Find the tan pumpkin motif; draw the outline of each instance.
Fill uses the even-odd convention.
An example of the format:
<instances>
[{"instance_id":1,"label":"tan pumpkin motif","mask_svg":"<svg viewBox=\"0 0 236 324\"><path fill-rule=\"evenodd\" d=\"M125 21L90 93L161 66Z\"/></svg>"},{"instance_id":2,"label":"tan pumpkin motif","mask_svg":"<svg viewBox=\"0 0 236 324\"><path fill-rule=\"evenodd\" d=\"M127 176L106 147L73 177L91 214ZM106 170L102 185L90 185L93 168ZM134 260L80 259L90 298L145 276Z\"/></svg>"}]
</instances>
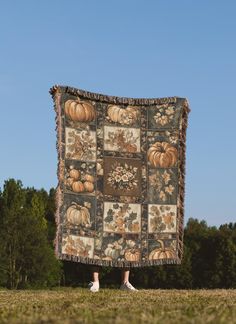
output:
<instances>
[{"instance_id":1,"label":"tan pumpkin motif","mask_svg":"<svg viewBox=\"0 0 236 324\"><path fill-rule=\"evenodd\" d=\"M96 165L97 169L97 175L103 175L103 169L101 164L97 162L97 167Z\"/></svg>"},{"instance_id":2,"label":"tan pumpkin motif","mask_svg":"<svg viewBox=\"0 0 236 324\"><path fill-rule=\"evenodd\" d=\"M110 105L109 104L107 113L110 119L114 122L121 123L124 118L125 117L129 115L130 115L131 119L131 122L137 119L137 113L136 109L130 106L129 106L126 108L122 108L118 106L114 105Z\"/></svg>"},{"instance_id":3,"label":"tan pumpkin motif","mask_svg":"<svg viewBox=\"0 0 236 324\"><path fill-rule=\"evenodd\" d=\"M94 183L94 179L95 180L93 176L89 174L86 174L84 177L84 178L86 181L90 181L90 182Z\"/></svg>"},{"instance_id":4,"label":"tan pumpkin motif","mask_svg":"<svg viewBox=\"0 0 236 324\"><path fill-rule=\"evenodd\" d=\"M139 250L132 249L128 249L127 251L126 249L124 256L125 256L125 260L130 261L139 261L140 259L140 257L141 255Z\"/></svg>"},{"instance_id":5,"label":"tan pumpkin motif","mask_svg":"<svg viewBox=\"0 0 236 324\"><path fill-rule=\"evenodd\" d=\"M90 214L88 208L87 208L76 203L71 203L73 204L69 207L68 208L66 212L66 221L71 224L76 225L80 225L87 226L87 227L91 225L90 218Z\"/></svg>"},{"instance_id":6,"label":"tan pumpkin motif","mask_svg":"<svg viewBox=\"0 0 236 324\"><path fill-rule=\"evenodd\" d=\"M75 181L72 185L72 190L75 192L80 192L84 191L84 184L80 181Z\"/></svg>"},{"instance_id":7,"label":"tan pumpkin motif","mask_svg":"<svg viewBox=\"0 0 236 324\"><path fill-rule=\"evenodd\" d=\"M178 152L176 148L166 142L154 142L156 143L152 144L147 153L147 157L150 163L155 167L161 167L165 168L167 167L171 167L175 165L177 161Z\"/></svg>"},{"instance_id":8,"label":"tan pumpkin motif","mask_svg":"<svg viewBox=\"0 0 236 324\"><path fill-rule=\"evenodd\" d=\"M93 183L89 181L86 181L83 183L85 191L92 192L94 191L94 184Z\"/></svg>"},{"instance_id":9,"label":"tan pumpkin motif","mask_svg":"<svg viewBox=\"0 0 236 324\"><path fill-rule=\"evenodd\" d=\"M137 119L139 112L139 110L138 109L131 106L128 106L125 110L125 114L130 117L133 121Z\"/></svg>"},{"instance_id":10,"label":"tan pumpkin motif","mask_svg":"<svg viewBox=\"0 0 236 324\"><path fill-rule=\"evenodd\" d=\"M174 250L170 248L166 247L164 247L164 245L163 241L159 240L157 240L161 245L161 247L159 248L157 248L150 252L149 256L149 260L167 259L170 258L176 258L176 254Z\"/></svg>"},{"instance_id":11,"label":"tan pumpkin motif","mask_svg":"<svg viewBox=\"0 0 236 324\"><path fill-rule=\"evenodd\" d=\"M75 180L73 180L75 179L70 177L66 179L66 182L68 186L72 186Z\"/></svg>"},{"instance_id":12,"label":"tan pumpkin motif","mask_svg":"<svg viewBox=\"0 0 236 324\"><path fill-rule=\"evenodd\" d=\"M95 111L94 106L90 103L85 101L75 100L67 100L65 103L65 113L67 117L74 121L87 122L91 121L95 119Z\"/></svg>"},{"instance_id":13,"label":"tan pumpkin motif","mask_svg":"<svg viewBox=\"0 0 236 324\"><path fill-rule=\"evenodd\" d=\"M76 169L71 169L69 173L69 176L75 180L78 180L80 176L80 171Z\"/></svg>"}]
</instances>

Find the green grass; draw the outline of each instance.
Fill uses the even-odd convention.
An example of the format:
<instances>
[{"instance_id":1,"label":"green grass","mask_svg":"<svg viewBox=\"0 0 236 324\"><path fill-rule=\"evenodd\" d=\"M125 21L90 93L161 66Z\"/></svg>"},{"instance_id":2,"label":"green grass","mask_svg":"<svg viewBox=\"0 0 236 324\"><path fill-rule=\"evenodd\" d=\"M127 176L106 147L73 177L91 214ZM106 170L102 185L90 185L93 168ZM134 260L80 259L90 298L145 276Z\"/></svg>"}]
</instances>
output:
<instances>
[{"instance_id":1,"label":"green grass","mask_svg":"<svg viewBox=\"0 0 236 324\"><path fill-rule=\"evenodd\" d=\"M91 293L83 288L62 288L64 289L15 291L0 290L0 323L92 323L153 323L163 323L167 324L172 323L228 323L236 323L236 290L140 290L137 292L126 292L110 289L102 289L97 293Z\"/></svg>"}]
</instances>

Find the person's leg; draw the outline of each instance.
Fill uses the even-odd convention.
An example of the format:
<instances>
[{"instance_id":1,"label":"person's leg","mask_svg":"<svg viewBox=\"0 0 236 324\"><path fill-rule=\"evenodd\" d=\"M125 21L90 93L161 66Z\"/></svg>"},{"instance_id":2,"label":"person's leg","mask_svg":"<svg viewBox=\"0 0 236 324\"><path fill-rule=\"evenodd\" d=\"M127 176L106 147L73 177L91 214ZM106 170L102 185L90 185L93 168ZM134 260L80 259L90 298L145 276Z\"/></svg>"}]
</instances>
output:
<instances>
[{"instance_id":1,"label":"person's leg","mask_svg":"<svg viewBox=\"0 0 236 324\"><path fill-rule=\"evenodd\" d=\"M93 282L99 282L99 270L100 270L98 266L92 266L92 274Z\"/></svg>"},{"instance_id":2,"label":"person's leg","mask_svg":"<svg viewBox=\"0 0 236 324\"><path fill-rule=\"evenodd\" d=\"M99 275L100 267L98 266L92 266L91 268L92 280L94 280L89 283L89 290L93 292L98 292L99 290Z\"/></svg>"},{"instance_id":3,"label":"person's leg","mask_svg":"<svg viewBox=\"0 0 236 324\"><path fill-rule=\"evenodd\" d=\"M129 282L129 280L130 268L123 268L121 271L121 284L124 284L125 282Z\"/></svg>"},{"instance_id":4,"label":"person's leg","mask_svg":"<svg viewBox=\"0 0 236 324\"><path fill-rule=\"evenodd\" d=\"M121 284L120 289L123 290L136 291L138 290L134 288L129 281L130 269L131 268L123 268L121 271Z\"/></svg>"}]
</instances>

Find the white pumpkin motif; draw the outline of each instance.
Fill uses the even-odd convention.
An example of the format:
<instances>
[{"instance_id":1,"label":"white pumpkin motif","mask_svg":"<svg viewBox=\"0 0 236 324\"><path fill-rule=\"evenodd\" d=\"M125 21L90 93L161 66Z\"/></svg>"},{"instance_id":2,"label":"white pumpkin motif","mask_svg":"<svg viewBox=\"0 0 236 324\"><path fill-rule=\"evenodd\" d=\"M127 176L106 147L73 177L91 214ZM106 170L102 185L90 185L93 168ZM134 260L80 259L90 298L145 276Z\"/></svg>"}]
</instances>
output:
<instances>
[{"instance_id":1,"label":"white pumpkin motif","mask_svg":"<svg viewBox=\"0 0 236 324\"><path fill-rule=\"evenodd\" d=\"M139 114L137 108L131 106L125 107L127 108L122 108L118 106L114 105L110 105L109 104L107 113L111 121L118 123L125 124L129 125L133 123L137 120Z\"/></svg>"},{"instance_id":2,"label":"white pumpkin motif","mask_svg":"<svg viewBox=\"0 0 236 324\"><path fill-rule=\"evenodd\" d=\"M66 214L66 221L71 224L74 225L78 225L76 226L82 225L88 227L92 226L91 225L89 209L76 203L72 203L72 205L67 209Z\"/></svg>"},{"instance_id":3,"label":"white pumpkin motif","mask_svg":"<svg viewBox=\"0 0 236 324\"><path fill-rule=\"evenodd\" d=\"M121 245L119 249L118 246L115 245L114 247L114 245L110 243L109 245L108 243L106 250L105 248L104 252L107 257L112 257L110 258L114 259L118 258L120 254L120 249L122 248ZM115 241L114 243L116 243Z\"/></svg>"}]
</instances>

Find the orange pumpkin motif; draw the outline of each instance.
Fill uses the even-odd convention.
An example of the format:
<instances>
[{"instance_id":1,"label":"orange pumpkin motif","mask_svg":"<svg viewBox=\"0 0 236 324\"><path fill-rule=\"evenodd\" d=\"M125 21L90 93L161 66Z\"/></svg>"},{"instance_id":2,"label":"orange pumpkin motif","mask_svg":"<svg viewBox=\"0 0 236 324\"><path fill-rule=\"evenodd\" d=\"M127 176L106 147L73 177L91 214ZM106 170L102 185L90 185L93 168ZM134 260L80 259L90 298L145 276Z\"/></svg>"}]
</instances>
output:
<instances>
[{"instance_id":1,"label":"orange pumpkin motif","mask_svg":"<svg viewBox=\"0 0 236 324\"><path fill-rule=\"evenodd\" d=\"M128 143L129 144L126 144L123 146L125 150L127 150L129 152L134 153L132 152L137 152L137 145L136 144L132 144Z\"/></svg>"},{"instance_id":2,"label":"orange pumpkin motif","mask_svg":"<svg viewBox=\"0 0 236 324\"><path fill-rule=\"evenodd\" d=\"M92 175L88 174L87 173L84 177L85 180L88 181L89 181L93 183L94 181L94 177Z\"/></svg>"},{"instance_id":3,"label":"orange pumpkin motif","mask_svg":"<svg viewBox=\"0 0 236 324\"><path fill-rule=\"evenodd\" d=\"M86 181L83 183L85 191L92 192L94 191L94 184L93 183L89 181Z\"/></svg>"},{"instance_id":4,"label":"orange pumpkin motif","mask_svg":"<svg viewBox=\"0 0 236 324\"><path fill-rule=\"evenodd\" d=\"M140 230L140 226L138 222L134 222L136 223L131 224L131 228L133 232L139 232Z\"/></svg>"},{"instance_id":5,"label":"orange pumpkin motif","mask_svg":"<svg viewBox=\"0 0 236 324\"><path fill-rule=\"evenodd\" d=\"M84 184L80 181L75 181L72 185L72 190L75 192L80 192L84 191Z\"/></svg>"},{"instance_id":6,"label":"orange pumpkin motif","mask_svg":"<svg viewBox=\"0 0 236 324\"><path fill-rule=\"evenodd\" d=\"M67 100L65 103L65 112L66 116L70 118L71 120L76 121L85 122L89 122L95 119L95 111L94 106L90 103L85 101L75 100Z\"/></svg>"},{"instance_id":7,"label":"orange pumpkin motif","mask_svg":"<svg viewBox=\"0 0 236 324\"><path fill-rule=\"evenodd\" d=\"M140 259L140 257L141 255L139 250L132 249L128 249L127 251L126 249L124 256L125 256L125 260L130 261L139 261Z\"/></svg>"},{"instance_id":8,"label":"orange pumpkin motif","mask_svg":"<svg viewBox=\"0 0 236 324\"><path fill-rule=\"evenodd\" d=\"M159 240L157 240L161 245L161 247L159 248L154 249L149 255L149 260L167 259L170 258L176 258L176 253L173 249L165 247L163 241Z\"/></svg>"},{"instance_id":9,"label":"orange pumpkin motif","mask_svg":"<svg viewBox=\"0 0 236 324\"><path fill-rule=\"evenodd\" d=\"M177 161L178 152L176 148L166 142L154 142L156 143L152 144L147 153L147 157L150 163L155 167L161 167L165 168L167 167L171 167L175 165Z\"/></svg>"},{"instance_id":10,"label":"orange pumpkin motif","mask_svg":"<svg viewBox=\"0 0 236 324\"><path fill-rule=\"evenodd\" d=\"M69 173L70 177L74 179L74 180L78 180L80 176L80 171L76 169L71 169Z\"/></svg>"}]
</instances>

